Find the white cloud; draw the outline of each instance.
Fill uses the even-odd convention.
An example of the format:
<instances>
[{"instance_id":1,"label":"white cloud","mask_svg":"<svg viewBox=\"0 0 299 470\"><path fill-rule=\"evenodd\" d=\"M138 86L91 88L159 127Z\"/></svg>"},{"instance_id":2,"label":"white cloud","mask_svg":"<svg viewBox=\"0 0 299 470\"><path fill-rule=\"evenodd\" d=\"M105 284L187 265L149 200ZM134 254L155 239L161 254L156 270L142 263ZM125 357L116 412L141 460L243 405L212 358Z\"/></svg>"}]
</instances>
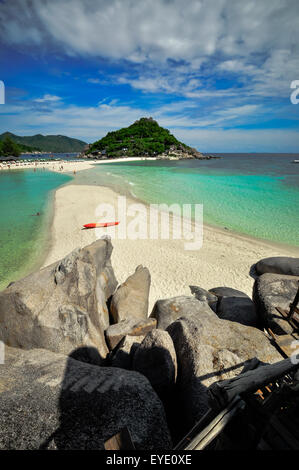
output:
<instances>
[{"instance_id":1,"label":"white cloud","mask_svg":"<svg viewBox=\"0 0 299 470\"><path fill-rule=\"evenodd\" d=\"M242 125L242 120L263 111L258 107L248 106L226 109L221 113L216 109L210 116L197 118L188 115L186 111L193 111L195 105L192 101L184 100L168 104L159 108L153 108L149 110L122 105L113 100L99 103L98 106L92 107L71 105L67 106L55 106L50 113L31 106L29 102L21 105L1 105L0 112L2 116L0 132L8 130L20 135L31 135L35 133L67 135L91 142L103 137L109 131L130 125L136 120L143 116L151 116L158 120L159 124L168 128L182 141L205 152L223 152L227 151L246 152L255 151L298 152L298 131L277 129L257 130L236 129L224 128L225 124L237 122Z\"/></svg>"},{"instance_id":2,"label":"white cloud","mask_svg":"<svg viewBox=\"0 0 299 470\"><path fill-rule=\"evenodd\" d=\"M61 100L62 99L58 96L49 94L45 94L42 98L38 98L34 100L35 102L42 103L57 102Z\"/></svg>"},{"instance_id":3,"label":"white cloud","mask_svg":"<svg viewBox=\"0 0 299 470\"><path fill-rule=\"evenodd\" d=\"M87 79L88 84L89 83L96 84L100 84L101 82L101 80L97 78L91 78Z\"/></svg>"},{"instance_id":4,"label":"white cloud","mask_svg":"<svg viewBox=\"0 0 299 470\"><path fill-rule=\"evenodd\" d=\"M137 0L13 0L7 0L1 3L0 18L0 34L3 41L11 44L41 46L71 55L98 56L117 61L127 60L142 68L137 77L128 76L120 79L135 88L149 92L162 91L168 93L176 93L180 87L185 88L183 95L191 98L204 97L201 82L194 74L215 74L235 73L246 85L248 94L284 96L289 83L297 77L299 66L298 0L252 0L248 1L220 0ZM156 74L146 73L144 68L165 64L168 59L178 64L167 78L163 70L158 70ZM188 78L199 82L190 82L188 87Z\"/></svg>"}]
</instances>

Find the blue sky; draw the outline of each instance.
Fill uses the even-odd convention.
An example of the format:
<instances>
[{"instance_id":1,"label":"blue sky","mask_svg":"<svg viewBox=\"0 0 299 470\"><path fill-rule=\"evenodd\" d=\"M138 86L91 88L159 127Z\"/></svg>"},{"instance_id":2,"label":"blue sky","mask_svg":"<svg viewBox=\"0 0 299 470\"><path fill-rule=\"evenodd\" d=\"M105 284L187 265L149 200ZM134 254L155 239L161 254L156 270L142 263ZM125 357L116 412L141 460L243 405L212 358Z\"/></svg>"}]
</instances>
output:
<instances>
[{"instance_id":1,"label":"blue sky","mask_svg":"<svg viewBox=\"0 0 299 470\"><path fill-rule=\"evenodd\" d=\"M23 0L0 0L0 79L5 82L6 102L0 108L0 133L7 130L21 135L44 134L64 134L91 142L101 137L111 130L126 126L143 116L152 116L162 125L168 128L180 139L204 152L299 152L299 105L290 104L291 82L299 78L299 4L297 0L187 0Z\"/></svg>"}]
</instances>

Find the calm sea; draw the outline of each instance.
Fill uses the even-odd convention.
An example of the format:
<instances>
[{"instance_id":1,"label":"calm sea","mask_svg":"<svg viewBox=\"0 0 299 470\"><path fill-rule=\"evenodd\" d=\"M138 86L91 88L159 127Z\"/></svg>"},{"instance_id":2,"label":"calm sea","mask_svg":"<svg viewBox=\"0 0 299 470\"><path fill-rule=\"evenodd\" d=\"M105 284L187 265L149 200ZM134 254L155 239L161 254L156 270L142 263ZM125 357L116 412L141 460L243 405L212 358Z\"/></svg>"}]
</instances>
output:
<instances>
[{"instance_id":1,"label":"calm sea","mask_svg":"<svg viewBox=\"0 0 299 470\"><path fill-rule=\"evenodd\" d=\"M202 203L204 207L204 221L215 226L225 227L236 232L268 240L299 246L299 164L292 163L299 155L289 154L222 154L223 158L203 161L193 160L167 162L163 161L134 162L99 165L94 169L83 172L78 176L76 183L87 184L102 184L113 187L122 192L129 192L139 199L152 203L189 203L193 204Z\"/></svg>"},{"instance_id":2,"label":"calm sea","mask_svg":"<svg viewBox=\"0 0 299 470\"><path fill-rule=\"evenodd\" d=\"M43 170L27 170L0 171L0 291L10 282L16 280L29 272L42 257L48 240L51 216L51 196L57 187L71 180L70 176ZM41 216L32 216L38 212Z\"/></svg>"}]
</instances>

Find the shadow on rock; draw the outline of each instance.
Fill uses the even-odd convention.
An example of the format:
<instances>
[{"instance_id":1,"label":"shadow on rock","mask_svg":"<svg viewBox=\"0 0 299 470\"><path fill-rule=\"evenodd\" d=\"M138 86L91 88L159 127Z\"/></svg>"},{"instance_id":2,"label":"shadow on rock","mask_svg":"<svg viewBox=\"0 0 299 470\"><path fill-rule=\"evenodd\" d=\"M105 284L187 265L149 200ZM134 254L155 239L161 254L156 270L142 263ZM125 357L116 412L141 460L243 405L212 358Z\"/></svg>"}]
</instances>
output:
<instances>
[{"instance_id":1,"label":"shadow on rock","mask_svg":"<svg viewBox=\"0 0 299 470\"><path fill-rule=\"evenodd\" d=\"M58 400L59 416L59 425L55 432L41 445L40 449L104 450L104 443L123 428L128 427L136 448L141 450L154 449L170 449L172 445L166 422L162 404L146 379L136 372L110 367L98 367L95 363L101 364L103 360L95 348L82 347L75 350L68 357ZM91 359L94 364L89 364Z\"/></svg>"}]
</instances>

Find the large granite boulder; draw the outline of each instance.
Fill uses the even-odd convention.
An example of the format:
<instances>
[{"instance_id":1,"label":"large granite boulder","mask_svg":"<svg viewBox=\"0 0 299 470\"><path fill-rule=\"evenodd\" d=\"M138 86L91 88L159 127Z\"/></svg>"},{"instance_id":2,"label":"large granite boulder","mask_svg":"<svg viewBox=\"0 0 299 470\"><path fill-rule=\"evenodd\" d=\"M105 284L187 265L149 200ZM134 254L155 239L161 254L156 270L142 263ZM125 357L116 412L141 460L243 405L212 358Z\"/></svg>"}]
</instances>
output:
<instances>
[{"instance_id":1,"label":"large granite boulder","mask_svg":"<svg viewBox=\"0 0 299 470\"><path fill-rule=\"evenodd\" d=\"M270 327L274 333L279 335L287 333L292 333L292 328L287 321L282 318L277 311L275 307L280 307L289 312L291 302L293 302L299 286L299 276L291 276L268 273L265 273L256 279L253 289L253 300L255 304L257 312L264 325Z\"/></svg>"},{"instance_id":2,"label":"large granite boulder","mask_svg":"<svg viewBox=\"0 0 299 470\"><path fill-rule=\"evenodd\" d=\"M163 395L172 389L175 383L177 375L177 363L176 354L173 342L168 332L161 330L153 330L145 337L139 347L137 347L133 358L133 369L141 373L146 376L157 393Z\"/></svg>"},{"instance_id":3,"label":"large granite boulder","mask_svg":"<svg viewBox=\"0 0 299 470\"><path fill-rule=\"evenodd\" d=\"M109 239L101 239L82 249L76 249L62 260L28 276L12 284L0 293L0 338L5 344L26 349L37 348L42 348L67 354L77 347L83 345L96 347L103 359L108 351L105 341L103 330L109 326L109 316L106 301L113 293L117 285L110 259L113 247Z\"/></svg>"},{"instance_id":4,"label":"large granite boulder","mask_svg":"<svg viewBox=\"0 0 299 470\"><path fill-rule=\"evenodd\" d=\"M136 351L142 341L146 337L143 335L135 336L131 336L127 335L122 339L109 355L108 360L108 364L113 367L123 368L126 369L131 370L133 366L133 358Z\"/></svg>"},{"instance_id":5,"label":"large granite boulder","mask_svg":"<svg viewBox=\"0 0 299 470\"><path fill-rule=\"evenodd\" d=\"M238 290L227 287L218 287L209 290L208 294L216 297L217 302L213 304L209 303L219 318L237 322L249 326L258 326L258 319L255 310L254 304L248 295Z\"/></svg>"},{"instance_id":6,"label":"large granite boulder","mask_svg":"<svg viewBox=\"0 0 299 470\"><path fill-rule=\"evenodd\" d=\"M219 319L211 309L202 311L200 315L194 314L179 319L170 325L167 329L174 343L178 364L178 376L177 381L178 393L177 408L180 412L180 418L182 422L182 432L187 432L205 413L209 406L207 389L214 382L234 377L241 372L246 362L256 357L262 362L271 363L281 360L281 356L271 344L263 332L255 328L242 325L235 322Z\"/></svg>"},{"instance_id":7,"label":"large granite boulder","mask_svg":"<svg viewBox=\"0 0 299 470\"><path fill-rule=\"evenodd\" d=\"M100 367L84 363L63 355L44 350L32 350L28 351L11 348L6 348L5 364L1 365L0 386L0 449L84 449L103 450L105 441L127 426L137 450L167 450L172 448L171 440L167 426L163 406L147 379L142 375L136 372L113 368Z\"/></svg>"},{"instance_id":8,"label":"large granite boulder","mask_svg":"<svg viewBox=\"0 0 299 470\"><path fill-rule=\"evenodd\" d=\"M149 271L147 268L140 265L136 269L134 274L128 277L128 278L124 283L120 285L114 294L111 301L110 309L114 322L117 323L123 320L133 317L139 319L143 319L147 318L148 312L148 302L150 285L151 279Z\"/></svg>"},{"instance_id":9,"label":"large granite boulder","mask_svg":"<svg viewBox=\"0 0 299 470\"><path fill-rule=\"evenodd\" d=\"M191 296L180 296L167 299L163 299L156 301L151 314L150 317L157 319L157 329L165 329L172 323L179 318L185 316L192 314L196 314L200 315L202 311L211 310L207 302L202 302Z\"/></svg>"},{"instance_id":10,"label":"large granite boulder","mask_svg":"<svg viewBox=\"0 0 299 470\"><path fill-rule=\"evenodd\" d=\"M138 320L134 318L123 320L118 323L109 326L105 332L106 341L111 351L126 335L135 336L145 335L152 330L156 328L156 319L152 318L147 318L142 320Z\"/></svg>"},{"instance_id":11,"label":"large granite boulder","mask_svg":"<svg viewBox=\"0 0 299 470\"><path fill-rule=\"evenodd\" d=\"M259 275L266 273L282 274L285 275L299 276L299 258L287 257L269 257L271 258L266 258L259 261L255 266L256 270Z\"/></svg>"},{"instance_id":12,"label":"large granite boulder","mask_svg":"<svg viewBox=\"0 0 299 470\"><path fill-rule=\"evenodd\" d=\"M237 322L244 325L251 326L258 326L258 320L253 301L249 298L241 297L223 297L218 301L216 314L219 318L232 321Z\"/></svg>"}]
</instances>

